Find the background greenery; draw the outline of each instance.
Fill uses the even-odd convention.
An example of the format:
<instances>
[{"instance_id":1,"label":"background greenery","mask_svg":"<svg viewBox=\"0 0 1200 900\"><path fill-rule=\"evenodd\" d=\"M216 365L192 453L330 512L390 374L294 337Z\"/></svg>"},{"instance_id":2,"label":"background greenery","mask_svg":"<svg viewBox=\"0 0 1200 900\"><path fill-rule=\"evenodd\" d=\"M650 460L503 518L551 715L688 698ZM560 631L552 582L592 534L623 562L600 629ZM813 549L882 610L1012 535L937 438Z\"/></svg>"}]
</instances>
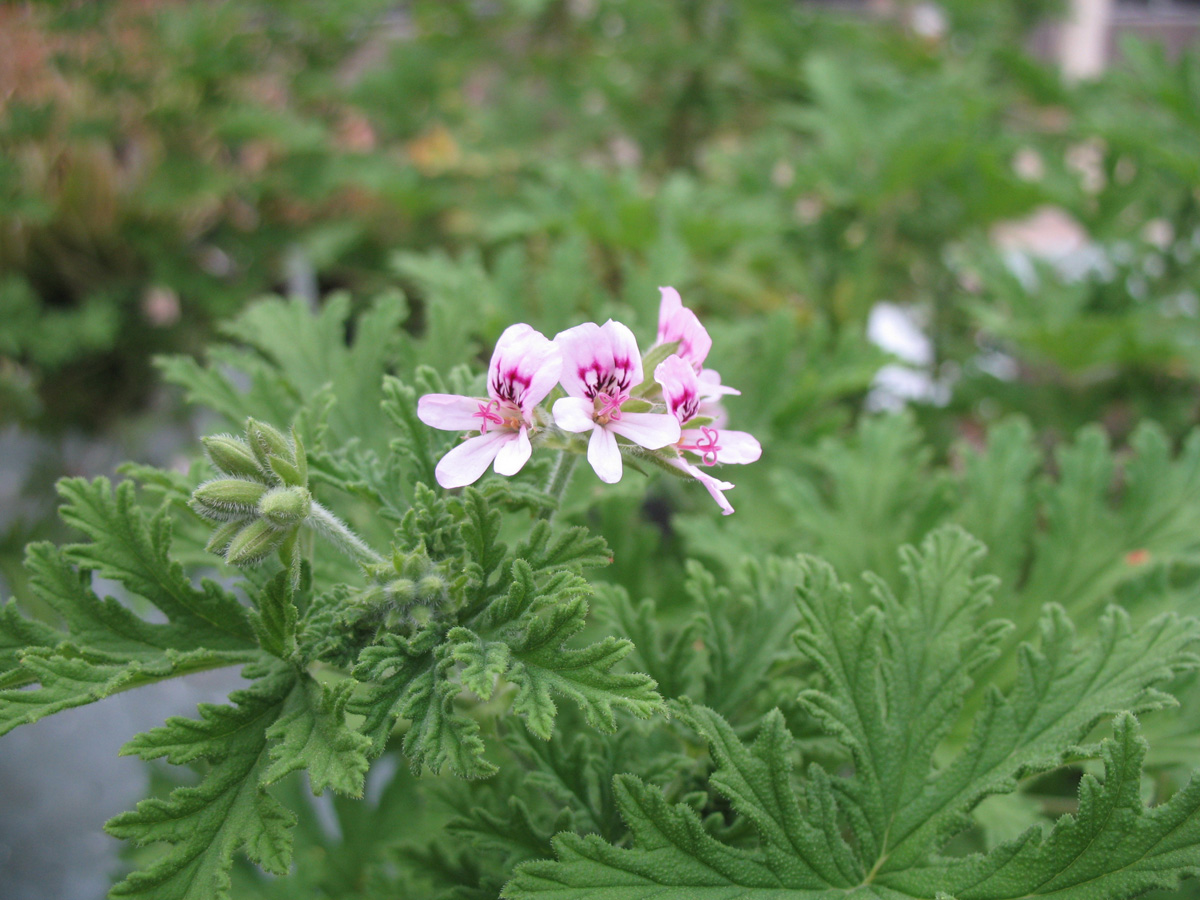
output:
<instances>
[{"instance_id":1,"label":"background greenery","mask_svg":"<svg viewBox=\"0 0 1200 900\"><path fill-rule=\"evenodd\" d=\"M705 571L771 593L742 568L742 555L817 553L865 595L865 568L894 578L899 548L945 523L960 523L992 548L983 568L1002 579L996 610L1029 636L1043 602L1058 601L1085 633L1104 602L1121 601L1139 621L1164 610L1196 613L1200 575L1200 52L1173 61L1152 45L1129 44L1103 79L1072 87L1022 49L1053 3L951 0L929 31L904 3L888 18L775 1L620 3L618 0L384 3L383 0L11 4L0 11L0 430L36 448L1 521L0 572L24 601L19 561L29 538L56 535L49 483L94 461L78 449L82 440L119 446L121 456L165 462L195 426L195 411L284 422L325 386L362 401L333 408L336 431L381 454L388 446L379 369L411 379L418 366L484 362L498 333L515 320L550 334L583 318L621 317L645 338L653 331L660 284L674 284L714 334L713 363L743 395L728 401L734 424L760 437L764 460L733 477L736 516L720 521L703 491L637 477L600 493L590 475L577 477L568 510L609 542L615 561L600 576L629 634L642 596L666 628L723 603ZM1147 721L1161 791L1200 761L1200 698L1190 682L1177 690L1188 713L1175 728ZM899 309L924 335L920 353L898 361L868 338L868 323L881 300ZM738 724L785 697L686 688ZM875 414L901 403L880 386L879 369L899 362L918 384L904 414ZM314 856L335 861L307 878L366 877L344 854L327 856L317 824L309 823ZM396 777L379 800L381 817L409 808L407 777ZM496 800L450 793L462 816ZM344 839L362 811L341 809ZM284 374L263 388L256 373L267 366ZM286 351L268 337L304 333ZM760 629L787 638L770 615Z\"/></svg>"}]
</instances>

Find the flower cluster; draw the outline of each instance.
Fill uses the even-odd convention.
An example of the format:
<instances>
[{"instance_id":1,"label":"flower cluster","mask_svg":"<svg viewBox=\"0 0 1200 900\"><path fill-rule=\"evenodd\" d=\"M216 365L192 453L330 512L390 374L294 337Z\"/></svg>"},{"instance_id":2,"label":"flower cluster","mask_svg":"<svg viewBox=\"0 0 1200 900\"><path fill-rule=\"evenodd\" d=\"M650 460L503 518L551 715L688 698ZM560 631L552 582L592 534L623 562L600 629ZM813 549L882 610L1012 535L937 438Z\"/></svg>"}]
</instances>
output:
<instances>
[{"instance_id":1,"label":"flower cluster","mask_svg":"<svg viewBox=\"0 0 1200 900\"><path fill-rule=\"evenodd\" d=\"M498 474L513 475L529 460L535 444L581 453L584 444L572 435L587 435L585 455L599 478L609 484L621 480L624 455L651 461L703 484L726 515L734 511L722 493L734 486L704 471L718 464L754 462L762 452L758 442L748 433L726 429L721 397L739 392L721 384L717 371L702 368L713 341L695 314L684 306L675 288L663 287L656 342L643 360L632 330L619 322L585 323L566 330L551 340L524 323L508 327L497 342L488 370L487 398L428 393L418 401L418 418L437 429L475 433L449 451L436 467L437 482L447 489L474 483L491 464ZM548 414L541 403L556 392ZM644 370L654 363L653 378L646 378Z\"/></svg>"}]
</instances>

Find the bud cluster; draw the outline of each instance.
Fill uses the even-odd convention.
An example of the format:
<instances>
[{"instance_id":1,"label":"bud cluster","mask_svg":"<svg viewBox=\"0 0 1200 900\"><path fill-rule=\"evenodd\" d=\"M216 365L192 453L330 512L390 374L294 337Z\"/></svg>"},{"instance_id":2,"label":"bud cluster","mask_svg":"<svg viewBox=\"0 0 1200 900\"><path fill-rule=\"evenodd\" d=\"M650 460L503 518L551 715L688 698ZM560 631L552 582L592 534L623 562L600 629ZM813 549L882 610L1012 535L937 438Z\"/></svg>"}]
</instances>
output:
<instances>
[{"instance_id":1,"label":"bud cluster","mask_svg":"<svg viewBox=\"0 0 1200 900\"><path fill-rule=\"evenodd\" d=\"M222 554L228 563L239 566L256 566L277 550L289 569L298 571L299 558L297 544L299 528L312 514L313 501L307 485L307 461L303 446L294 433L289 437L267 424L248 418L244 438L225 434L206 437L203 442L211 463L224 476L204 482L194 491L190 503L193 510L207 519L221 523L208 543L207 550Z\"/></svg>"},{"instance_id":2,"label":"bud cluster","mask_svg":"<svg viewBox=\"0 0 1200 900\"><path fill-rule=\"evenodd\" d=\"M391 631L407 623L424 624L449 603L453 584L444 566L433 561L422 544L410 552L394 551L391 561L363 567L370 584L354 597L351 603L343 612L343 625L354 627L373 622Z\"/></svg>"}]
</instances>

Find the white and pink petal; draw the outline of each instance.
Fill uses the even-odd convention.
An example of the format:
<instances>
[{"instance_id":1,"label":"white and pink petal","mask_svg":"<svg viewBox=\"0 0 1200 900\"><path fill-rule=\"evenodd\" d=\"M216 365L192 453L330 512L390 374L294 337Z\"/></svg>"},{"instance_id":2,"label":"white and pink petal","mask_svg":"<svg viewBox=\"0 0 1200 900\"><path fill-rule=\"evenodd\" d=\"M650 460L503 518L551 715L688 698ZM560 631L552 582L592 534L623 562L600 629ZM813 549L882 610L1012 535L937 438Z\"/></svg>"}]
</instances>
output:
<instances>
[{"instance_id":1,"label":"white and pink petal","mask_svg":"<svg viewBox=\"0 0 1200 900\"><path fill-rule=\"evenodd\" d=\"M722 429L718 431L717 442L719 448L716 455L718 463L727 464L748 464L757 461L761 456L762 449L758 440L748 433L740 431Z\"/></svg>"},{"instance_id":2,"label":"white and pink petal","mask_svg":"<svg viewBox=\"0 0 1200 900\"><path fill-rule=\"evenodd\" d=\"M673 287L660 287L661 296L657 340L659 344L678 342L677 354L698 371L712 346L712 339L693 311L683 306L680 296Z\"/></svg>"},{"instance_id":3,"label":"white and pink petal","mask_svg":"<svg viewBox=\"0 0 1200 900\"><path fill-rule=\"evenodd\" d=\"M595 427L593 401L578 397L571 396L558 399L552 407L552 413L557 426L567 431L578 433L587 431Z\"/></svg>"},{"instance_id":4,"label":"white and pink petal","mask_svg":"<svg viewBox=\"0 0 1200 900\"><path fill-rule=\"evenodd\" d=\"M507 429L497 429L468 439L451 449L438 463L435 472L438 483L444 488L451 489L465 486L478 480L497 456L504 444L517 439L517 433Z\"/></svg>"},{"instance_id":5,"label":"white and pink petal","mask_svg":"<svg viewBox=\"0 0 1200 900\"><path fill-rule=\"evenodd\" d=\"M611 484L619 482L624 471L620 451L614 434L604 427L596 426L591 434L587 454L588 461L602 482Z\"/></svg>"},{"instance_id":6,"label":"white and pink petal","mask_svg":"<svg viewBox=\"0 0 1200 900\"><path fill-rule=\"evenodd\" d=\"M498 340L489 365L488 378L489 393L493 399L502 400L507 399L517 404L526 419L532 410L559 382L562 366L562 352L555 343L527 324L520 323L507 327Z\"/></svg>"},{"instance_id":7,"label":"white and pink petal","mask_svg":"<svg viewBox=\"0 0 1200 900\"><path fill-rule=\"evenodd\" d=\"M510 432L510 438L502 443L495 457L494 470L499 474L505 476L511 476L518 473L531 456L532 450L526 427L522 426L518 432Z\"/></svg>"},{"instance_id":8,"label":"white and pink petal","mask_svg":"<svg viewBox=\"0 0 1200 900\"><path fill-rule=\"evenodd\" d=\"M634 413L624 412L619 419L615 419L604 427L647 449L659 449L679 441L681 433L679 423L673 416L659 413Z\"/></svg>"},{"instance_id":9,"label":"white and pink petal","mask_svg":"<svg viewBox=\"0 0 1200 900\"><path fill-rule=\"evenodd\" d=\"M459 395L445 394L427 394L418 399L417 416L425 424L438 429L452 431L465 431L478 430L484 421L479 414L481 408L489 405L487 400Z\"/></svg>"},{"instance_id":10,"label":"white and pink petal","mask_svg":"<svg viewBox=\"0 0 1200 900\"><path fill-rule=\"evenodd\" d=\"M668 412L681 423L685 423L696 414L699 403L698 382L697 375L693 367L677 354L673 354L656 367L654 375L655 379L662 388Z\"/></svg>"}]
</instances>

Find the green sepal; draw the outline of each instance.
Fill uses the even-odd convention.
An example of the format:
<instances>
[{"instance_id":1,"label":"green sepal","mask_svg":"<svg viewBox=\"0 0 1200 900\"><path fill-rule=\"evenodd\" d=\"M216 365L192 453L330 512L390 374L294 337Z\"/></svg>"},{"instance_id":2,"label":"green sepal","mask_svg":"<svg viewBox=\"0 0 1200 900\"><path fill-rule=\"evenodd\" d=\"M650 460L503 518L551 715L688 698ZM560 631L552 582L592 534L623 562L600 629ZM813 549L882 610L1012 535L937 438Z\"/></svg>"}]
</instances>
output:
<instances>
[{"instance_id":1,"label":"green sepal","mask_svg":"<svg viewBox=\"0 0 1200 900\"><path fill-rule=\"evenodd\" d=\"M256 565L281 546L287 536L287 532L274 528L269 522L259 519L248 524L240 530L230 543L225 556L227 562L232 565L243 566Z\"/></svg>"},{"instance_id":2,"label":"green sepal","mask_svg":"<svg viewBox=\"0 0 1200 900\"><path fill-rule=\"evenodd\" d=\"M202 438L202 443L213 466L226 475L260 481L265 481L267 476L258 463L249 445L241 439L227 434L219 434Z\"/></svg>"},{"instance_id":3,"label":"green sepal","mask_svg":"<svg viewBox=\"0 0 1200 900\"><path fill-rule=\"evenodd\" d=\"M628 400L621 405L621 412L640 413L649 412L654 408L654 404L646 400L637 398Z\"/></svg>"},{"instance_id":4,"label":"green sepal","mask_svg":"<svg viewBox=\"0 0 1200 900\"><path fill-rule=\"evenodd\" d=\"M307 486L306 479L297 466L290 461L279 456L272 455L268 458L271 470L284 484L292 487L303 488Z\"/></svg>"},{"instance_id":5,"label":"green sepal","mask_svg":"<svg viewBox=\"0 0 1200 900\"><path fill-rule=\"evenodd\" d=\"M192 494L190 506L200 515L206 518L222 521L238 518L245 518L254 514L260 501L267 489L262 483L238 478L215 479L200 485Z\"/></svg>"},{"instance_id":6,"label":"green sepal","mask_svg":"<svg viewBox=\"0 0 1200 900\"><path fill-rule=\"evenodd\" d=\"M286 460L292 457L294 452L292 447L285 436L272 426L251 418L246 421L246 434L251 449L261 468L265 471L272 471L270 459L273 456Z\"/></svg>"},{"instance_id":7,"label":"green sepal","mask_svg":"<svg viewBox=\"0 0 1200 900\"><path fill-rule=\"evenodd\" d=\"M244 518L227 522L219 527L211 536L205 547L208 552L224 555L230 543L244 525Z\"/></svg>"},{"instance_id":8,"label":"green sepal","mask_svg":"<svg viewBox=\"0 0 1200 900\"><path fill-rule=\"evenodd\" d=\"M308 481L308 475L307 454L303 443L295 427L292 427L291 434L294 453L295 467L298 478L296 484L306 488Z\"/></svg>"},{"instance_id":9,"label":"green sepal","mask_svg":"<svg viewBox=\"0 0 1200 900\"><path fill-rule=\"evenodd\" d=\"M708 416L696 416L684 423L683 428L696 429L711 425L716 420L712 417Z\"/></svg>"}]
</instances>

